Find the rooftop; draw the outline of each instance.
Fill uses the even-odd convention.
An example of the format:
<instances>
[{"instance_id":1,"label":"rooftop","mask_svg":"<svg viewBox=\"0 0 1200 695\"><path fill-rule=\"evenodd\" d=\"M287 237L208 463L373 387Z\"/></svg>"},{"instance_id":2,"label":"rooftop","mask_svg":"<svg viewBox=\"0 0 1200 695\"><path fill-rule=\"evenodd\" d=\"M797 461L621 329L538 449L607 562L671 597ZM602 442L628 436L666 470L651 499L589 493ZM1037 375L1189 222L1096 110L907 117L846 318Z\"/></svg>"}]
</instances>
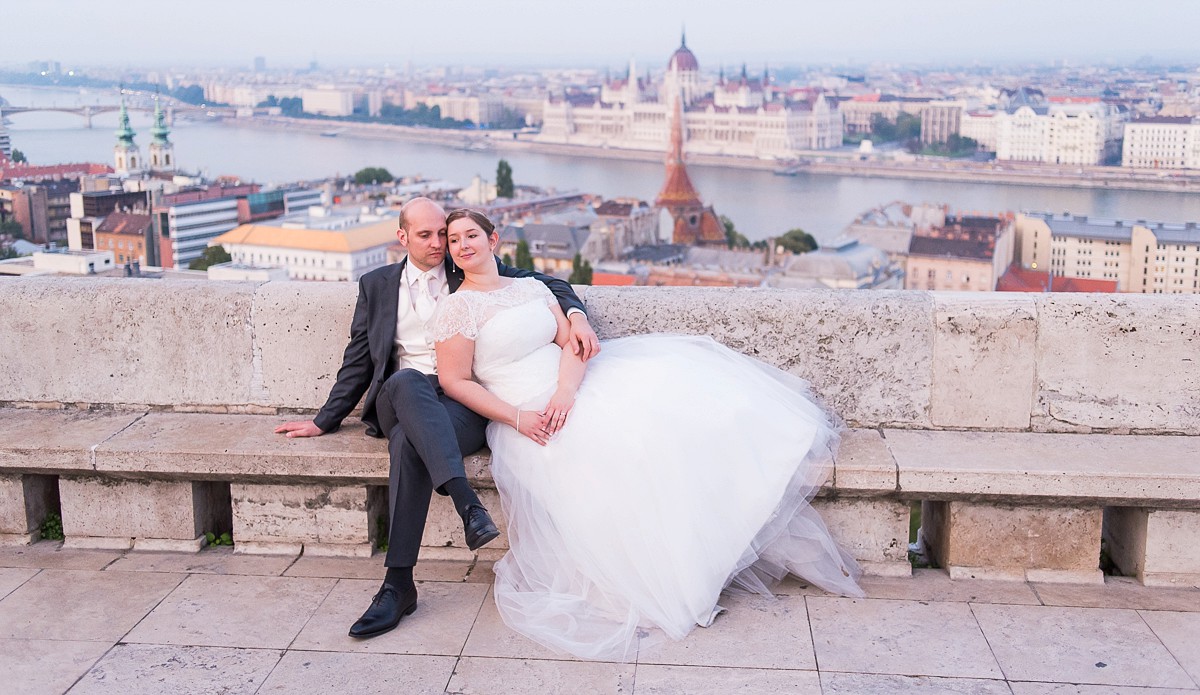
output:
<instances>
[{"instance_id":1,"label":"rooftop","mask_svg":"<svg viewBox=\"0 0 1200 695\"><path fill-rule=\"evenodd\" d=\"M329 230L297 229L257 224L242 225L214 239L213 243L225 245L236 244L326 252L350 253L380 246L387 246L396 240L397 223L395 219L388 219L383 221L347 230Z\"/></svg>"}]
</instances>

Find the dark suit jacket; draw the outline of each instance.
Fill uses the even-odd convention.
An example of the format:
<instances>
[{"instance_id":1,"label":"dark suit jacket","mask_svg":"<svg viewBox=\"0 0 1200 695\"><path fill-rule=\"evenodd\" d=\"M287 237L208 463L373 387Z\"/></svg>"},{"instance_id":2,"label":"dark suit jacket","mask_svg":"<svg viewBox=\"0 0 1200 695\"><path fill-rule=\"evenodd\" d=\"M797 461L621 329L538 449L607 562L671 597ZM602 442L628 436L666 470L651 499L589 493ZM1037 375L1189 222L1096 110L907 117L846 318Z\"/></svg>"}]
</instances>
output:
<instances>
[{"instance_id":1,"label":"dark suit jacket","mask_svg":"<svg viewBox=\"0 0 1200 695\"><path fill-rule=\"evenodd\" d=\"M382 437L376 413L376 399L381 386L394 369L393 360L398 307L399 285L407 258L399 262L371 271L360 278L357 301L351 325L350 337L336 381L325 404L313 420L323 432L335 431L358 403L365 391L366 395L362 418L367 425L367 433L376 437ZM568 282L542 274L508 266L496 259L501 275L509 277L534 277L544 282L556 297L564 312L572 308L585 309ZM447 255L446 275L450 293L456 291L464 279L462 272L451 264Z\"/></svg>"}]
</instances>

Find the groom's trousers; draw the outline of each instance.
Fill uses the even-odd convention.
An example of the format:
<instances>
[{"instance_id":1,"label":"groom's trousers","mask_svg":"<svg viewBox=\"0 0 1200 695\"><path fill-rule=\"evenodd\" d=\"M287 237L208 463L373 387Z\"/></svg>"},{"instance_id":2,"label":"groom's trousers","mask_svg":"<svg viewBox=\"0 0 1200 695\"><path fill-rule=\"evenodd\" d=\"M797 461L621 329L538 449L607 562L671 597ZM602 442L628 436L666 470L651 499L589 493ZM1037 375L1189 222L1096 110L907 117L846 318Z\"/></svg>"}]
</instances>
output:
<instances>
[{"instance_id":1,"label":"groom's trousers","mask_svg":"<svg viewBox=\"0 0 1200 695\"><path fill-rule=\"evenodd\" d=\"M428 375L413 369L402 369L391 375L382 386L376 402L379 423L388 440L390 458L389 495L390 506L388 550L385 559L386 567L410 567L416 564L433 490L438 489L454 477L466 477L462 458L484 447L487 420L444 394L435 375Z\"/></svg>"}]
</instances>

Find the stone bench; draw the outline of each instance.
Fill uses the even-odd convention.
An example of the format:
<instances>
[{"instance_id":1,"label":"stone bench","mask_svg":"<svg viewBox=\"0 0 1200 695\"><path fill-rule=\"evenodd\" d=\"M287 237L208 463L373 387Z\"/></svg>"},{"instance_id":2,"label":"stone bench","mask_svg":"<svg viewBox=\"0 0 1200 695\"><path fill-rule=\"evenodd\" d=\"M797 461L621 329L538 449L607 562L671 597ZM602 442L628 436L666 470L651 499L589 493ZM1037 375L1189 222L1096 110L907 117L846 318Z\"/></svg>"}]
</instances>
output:
<instances>
[{"instance_id":1,"label":"stone bench","mask_svg":"<svg viewBox=\"0 0 1200 695\"><path fill-rule=\"evenodd\" d=\"M908 530L911 504L921 502L924 536L936 560L953 575L1068 581L1097 581L1101 537L1118 566L1148 583L1200 580L1200 471L1200 438L1185 436L1007 433L854 429L846 432L830 478L814 503L839 541L872 575L908 575ZM61 507L67 546L199 550L204 532L229 527L236 540L235 551L348 555L370 555L386 515L387 453L384 441L364 436L361 423L351 419L338 434L309 439L288 439L271 432L283 416L199 413L14 409L0 409L0 426L5 433L0 455L0 539L29 543L48 508ZM462 526L447 499L434 502L423 542L423 558L468 558L473 555L462 545ZM468 476L504 525L485 451L466 459ZM479 554L493 558L506 548L503 535Z\"/></svg>"}]
</instances>

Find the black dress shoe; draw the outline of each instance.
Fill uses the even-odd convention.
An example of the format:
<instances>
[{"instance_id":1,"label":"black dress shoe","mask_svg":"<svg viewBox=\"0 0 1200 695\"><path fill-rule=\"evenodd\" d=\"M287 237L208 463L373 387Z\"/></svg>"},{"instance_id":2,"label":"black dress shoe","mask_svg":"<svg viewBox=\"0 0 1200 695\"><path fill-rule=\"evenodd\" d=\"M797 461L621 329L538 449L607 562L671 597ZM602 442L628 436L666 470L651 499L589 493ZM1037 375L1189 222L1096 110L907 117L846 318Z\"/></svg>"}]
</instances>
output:
<instances>
[{"instance_id":1,"label":"black dress shoe","mask_svg":"<svg viewBox=\"0 0 1200 695\"><path fill-rule=\"evenodd\" d=\"M365 638L373 637L387 632L396 627L401 618L414 612L417 604L417 592L415 587L402 591L385 583L373 598L371 605L358 621L349 629L350 637Z\"/></svg>"},{"instance_id":2,"label":"black dress shoe","mask_svg":"<svg viewBox=\"0 0 1200 695\"><path fill-rule=\"evenodd\" d=\"M468 508L464 526L466 540L469 550L476 550L499 536L499 531L486 509L477 505L473 505Z\"/></svg>"}]
</instances>

